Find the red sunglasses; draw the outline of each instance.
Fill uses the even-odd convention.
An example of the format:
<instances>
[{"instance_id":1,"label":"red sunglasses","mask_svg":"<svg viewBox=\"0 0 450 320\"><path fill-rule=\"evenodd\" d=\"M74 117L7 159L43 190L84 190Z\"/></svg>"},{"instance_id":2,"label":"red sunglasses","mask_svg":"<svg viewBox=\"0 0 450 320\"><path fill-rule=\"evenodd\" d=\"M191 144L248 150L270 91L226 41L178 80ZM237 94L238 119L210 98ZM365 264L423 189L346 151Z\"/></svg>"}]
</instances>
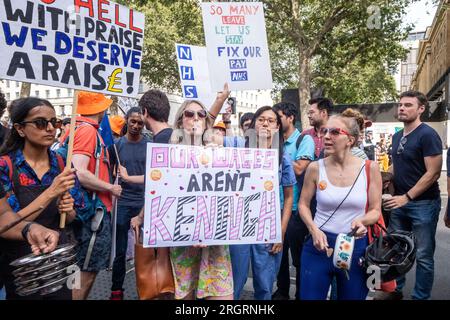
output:
<instances>
[{"instance_id":1,"label":"red sunglasses","mask_svg":"<svg viewBox=\"0 0 450 320\"><path fill-rule=\"evenodd\" d=\"M349 135L347 136L351 135L346 131L340 128L324 128L326 127L320 129L320 131L321 135L324 136L328 133L332 136L338 137L340 134Z\"/></svg>"}]
</instances>

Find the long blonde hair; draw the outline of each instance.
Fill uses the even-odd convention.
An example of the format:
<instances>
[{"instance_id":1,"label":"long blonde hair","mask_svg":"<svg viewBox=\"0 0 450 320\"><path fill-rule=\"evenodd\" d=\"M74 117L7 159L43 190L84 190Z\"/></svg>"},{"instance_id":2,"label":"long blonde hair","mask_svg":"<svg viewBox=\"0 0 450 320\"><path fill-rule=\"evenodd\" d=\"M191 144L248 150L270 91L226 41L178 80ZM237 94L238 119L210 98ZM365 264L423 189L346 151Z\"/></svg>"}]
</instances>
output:
<instances>
[{"instance_id":1,"label":"long blonde hair","mask_svg":"<svg viewBox=\"0 0 450 320\"><path fill-rule=\"evenodd\" d=\"M181 105L177 112L175 117L175 121L173 127L174 130L170 139L170 143L175 144L182 144L187 139L183 139L185 135L182 124L184 112L188 106L194 103L199 105L206 112L207 116L205 120L205 130L203 134L207 131L212 129L214 123L214 119L213 119L203 103L197 100L185 100Z\"/></svg>"}]
</instances>

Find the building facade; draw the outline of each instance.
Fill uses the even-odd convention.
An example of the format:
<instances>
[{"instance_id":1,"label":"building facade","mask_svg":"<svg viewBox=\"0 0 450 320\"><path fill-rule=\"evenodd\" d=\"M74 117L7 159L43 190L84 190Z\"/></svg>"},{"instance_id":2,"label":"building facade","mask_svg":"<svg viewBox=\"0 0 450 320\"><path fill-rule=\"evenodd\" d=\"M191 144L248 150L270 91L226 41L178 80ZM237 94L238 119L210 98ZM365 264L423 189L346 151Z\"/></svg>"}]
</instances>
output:
<instances>
[{"instance_id":1,"label":"building facade","mask_svg":"<svg viewBox=\"0 0 450 320\"><path fill-rule=\"evenodd\" d=\"M417 58L417 69L413 76L411 84L411 89L420 91L424 93L430 101L434 101L438 103L439 108L443 109L442 112L447 113L445 120L442 124L442 128L446 133L443 140L445 146L450 140L450 136L448 118L448 110L450 107L450 43L450 0L441 0L431 26L427 28L426 35L420 42Z\"/></svg>"}]
</instances>

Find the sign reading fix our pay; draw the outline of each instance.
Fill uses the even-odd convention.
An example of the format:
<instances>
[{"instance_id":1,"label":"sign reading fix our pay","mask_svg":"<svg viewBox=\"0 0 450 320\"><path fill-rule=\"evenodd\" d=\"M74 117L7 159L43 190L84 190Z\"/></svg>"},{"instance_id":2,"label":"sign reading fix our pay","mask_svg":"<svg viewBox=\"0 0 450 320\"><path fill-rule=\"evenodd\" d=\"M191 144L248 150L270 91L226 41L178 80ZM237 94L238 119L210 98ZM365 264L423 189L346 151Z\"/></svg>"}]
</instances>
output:
<instances>
[{"instance_id":1,"label":"sign reading fix our pay","mask_svg":"<svg viewBox=\"0 0 450 320\"><path fill-rule=\"evenodd\" d=\"M203 21L208 55L208 61L211 68L211 86L214 91L221 91L225 82L228 82L231 90L272 89L272 78L263 9L263 4L259 2L234 2L222 3L202 2Z\"/></svg>"},{"instance_id":2,"label":"sign reading fix our pay","mask_svg":"<svg viewBox=\"0 0 450 320\"><path fill-rule=\"evenodd\" d=\"M145 197L144 247L159 247L188 246L194 244L218 245L231 244L281 243L281 222L278 175L278 151L273 149L212 148L178 145L156 144L147 144L147 161Z\"/></svg>"},{"instance_id":3,"label":"sign reading fix our pay","mask_svg":"<svg viewBox=\"0 0 450 320\"><path fill-rule=\"evenodd\" d=\"M39 84L50 85L122 96L136 97L138 93L142 54L145 18L143 14L106 0L2 0L0 7L0 49L1 55L0 78Z\"/></svg>"}]
</instances>

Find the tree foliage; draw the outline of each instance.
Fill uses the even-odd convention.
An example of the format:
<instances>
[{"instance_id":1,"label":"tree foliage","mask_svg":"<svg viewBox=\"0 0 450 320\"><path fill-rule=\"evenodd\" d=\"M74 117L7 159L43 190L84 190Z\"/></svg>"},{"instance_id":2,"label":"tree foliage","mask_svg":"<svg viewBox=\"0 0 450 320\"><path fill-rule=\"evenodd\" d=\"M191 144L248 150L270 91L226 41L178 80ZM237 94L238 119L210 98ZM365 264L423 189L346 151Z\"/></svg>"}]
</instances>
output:
<instances>
[{"instance_id":1,"label":"tree foliage","mask_svg":"<svg viewBox=\"0 0 450 320\"><path fill-rule=\"evenodd\" d=\"M323 88L325 93L339 103L362 102L378 102L395 97L395 86L391 75L399 62L406 54L400 43L407 35L409 28L402 25L406 9L414 0L263 0L264 4L273 75L276 89L299 87L302 107L309 96L310 88L314 86ZM171 91L179 90L179 78L174 47L176 42L198 45L204 45L204 37L200 4L200 0L167 1L163 0L146 1L142 0L119 0L122 4L133 7L146 15L145 42L142 75L151 86Z\"/></svg>"},{"instance_id":2,"label":"tree foliage","mask_svg":"<svg viewBox=\"0 0 450 320\"><path fill-rule=\"evenodd\" d=\"M199 1L193 0L174 1L164 0L141 1L137 0L128 1L124 0L119 0L121 4L131 7L145 14L145 28L144 51L142 62L141 75L151 87L160 88L168 91L175 92L180 91L180 83L175 50L175 43L184 43L194 45L204 45L204 37L201 12Z\"/></svg>"}]
</instances>

